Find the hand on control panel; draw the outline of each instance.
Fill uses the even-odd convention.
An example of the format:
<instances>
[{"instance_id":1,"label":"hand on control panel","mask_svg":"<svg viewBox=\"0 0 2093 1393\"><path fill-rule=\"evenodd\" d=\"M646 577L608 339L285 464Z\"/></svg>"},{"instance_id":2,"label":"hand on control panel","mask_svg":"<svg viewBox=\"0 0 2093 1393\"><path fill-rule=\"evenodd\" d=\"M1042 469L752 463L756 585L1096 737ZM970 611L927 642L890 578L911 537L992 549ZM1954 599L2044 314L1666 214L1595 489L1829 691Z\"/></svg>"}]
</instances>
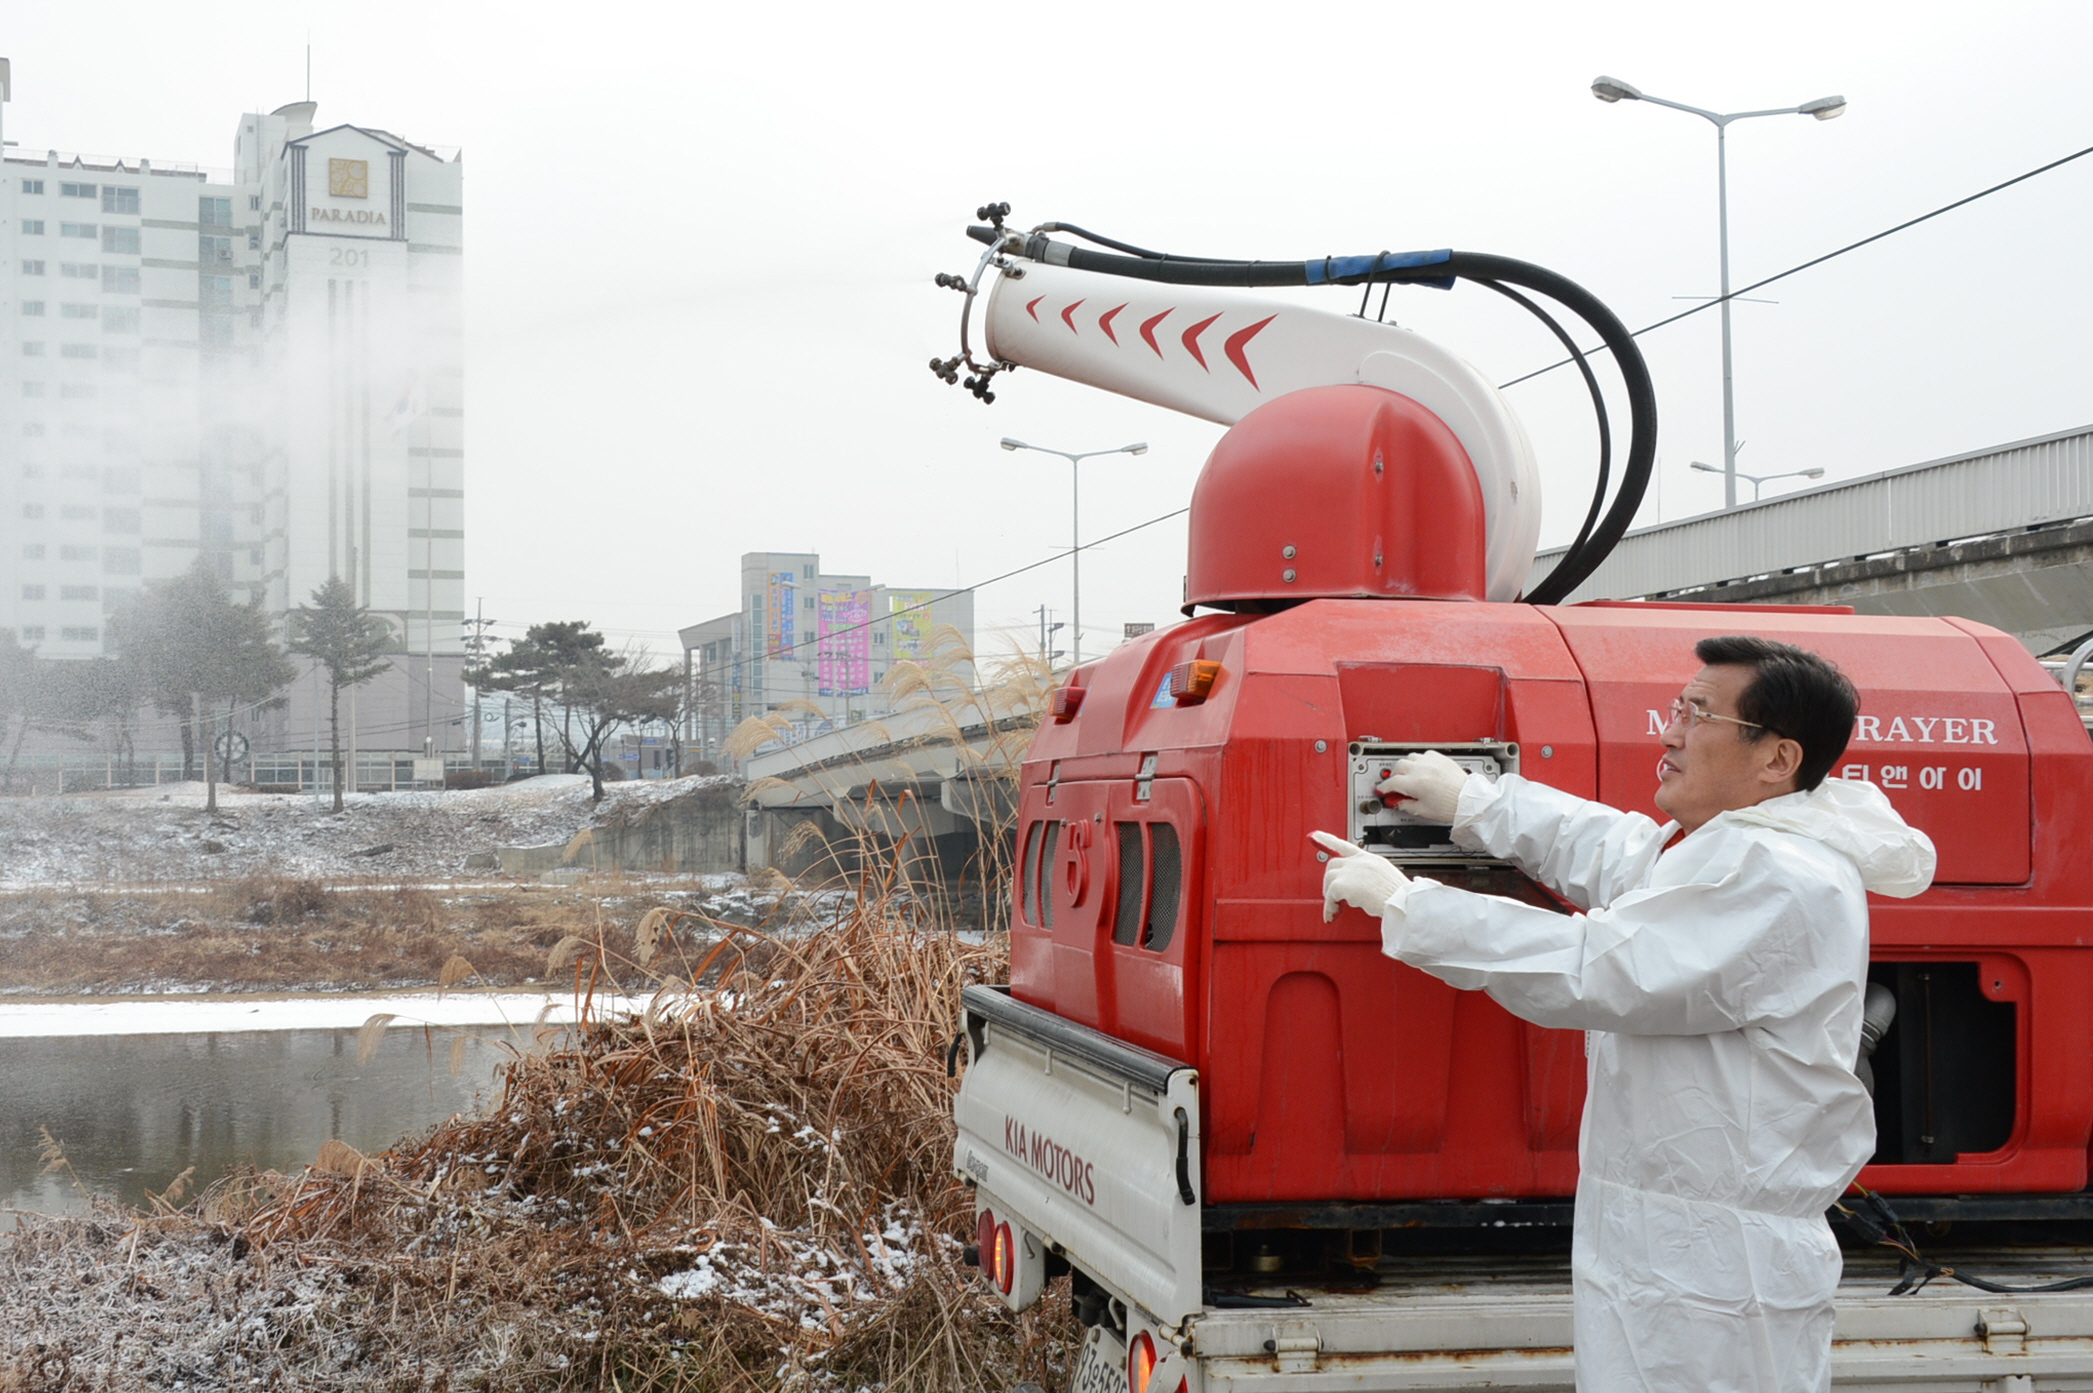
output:
<instances>
[{"instance_id":1,"label":"hand on control panel","mask_svg":"<svg viewBox=\"0 0 2093 1393\"><path fill-rule=\"evenodd\" d=\"M1405 755L1394 763L1391 774L1376 786L1377 792L1400 796L1399 810L1417 817L1428 823L1450 825L1454 822L1459 796L1469 771L1443 753L1428 750Z\"/></svg>"},{"instance_id":2,"label":"hand on control panel","mask_svg":"<svg viewBox=\"0 0 2093 1393\"><path fill-rule=\"evenodd\" d=\"M1376 916L1381 914L1391 898L1407 894L1411 879L1384 857L1366 852L1355 844L1327 832L1316 831L1309 834L1314 841L1332 854L1323 879L1324 909L1323 918L1326 923L1335 919L1340 904L1350 904Z\"/></svg>"}]
</instances>

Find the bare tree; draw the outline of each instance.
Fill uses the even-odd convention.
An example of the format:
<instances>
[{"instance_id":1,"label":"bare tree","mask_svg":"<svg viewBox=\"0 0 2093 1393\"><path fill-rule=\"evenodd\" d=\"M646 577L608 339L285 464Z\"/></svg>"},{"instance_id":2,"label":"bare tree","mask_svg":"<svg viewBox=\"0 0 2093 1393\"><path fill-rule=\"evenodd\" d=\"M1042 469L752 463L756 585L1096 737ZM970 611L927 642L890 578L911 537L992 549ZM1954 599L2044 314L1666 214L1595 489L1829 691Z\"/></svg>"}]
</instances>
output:
<instances>
[{"instance_id":1,"label":"bare tree","mask_svg":"<svg viewBox=\"0 0 2093 1393\"><path fill-rule=\"evenodd\" d=\"M266 706L297 674L274 641L258 596L243 605L235 603L206 558L201 556L187 571L168 581L150 585L137 602L111 620L119 651L137 666L145 692L164 713L178 717L182 724L185 778L191 776L196 747L201 742L208 811L216 811L218 775L210 729L213 702Z\"/></svg>"}]
</instances>

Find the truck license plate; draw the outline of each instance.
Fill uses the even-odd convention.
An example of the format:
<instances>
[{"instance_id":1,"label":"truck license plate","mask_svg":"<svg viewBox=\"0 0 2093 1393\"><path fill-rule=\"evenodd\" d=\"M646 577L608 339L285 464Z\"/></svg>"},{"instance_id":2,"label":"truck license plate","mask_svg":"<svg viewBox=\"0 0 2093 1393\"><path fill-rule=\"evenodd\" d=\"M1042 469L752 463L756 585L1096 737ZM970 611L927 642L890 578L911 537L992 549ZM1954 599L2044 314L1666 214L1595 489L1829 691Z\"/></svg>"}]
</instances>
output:
<instances>
[{"instance_id":1,"label":"truck license plate","mask_svg":"<svg viewBox=\"0 0 2093 1393\"><path fill-rule=\"evenodd\" d=\"M1074 1374L1070 1384L1070 1393L1130 1393L1124 1345L1100 1327L1091 1327L1076 1360Z\"/></svg>"}]
</instances>

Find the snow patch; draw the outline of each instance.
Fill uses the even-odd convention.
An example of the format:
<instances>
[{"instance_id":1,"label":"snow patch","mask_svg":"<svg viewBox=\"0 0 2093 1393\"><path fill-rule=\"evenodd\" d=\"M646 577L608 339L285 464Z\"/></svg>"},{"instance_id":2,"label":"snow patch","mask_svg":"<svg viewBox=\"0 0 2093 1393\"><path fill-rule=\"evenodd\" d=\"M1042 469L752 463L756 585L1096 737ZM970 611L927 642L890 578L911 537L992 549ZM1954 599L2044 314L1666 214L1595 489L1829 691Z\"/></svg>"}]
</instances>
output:
<instances>
[{"instance_id":1,"label":"snow patch","mask_svg":"<svg viewBox=\"0 0 2093 1393\"><path fill-rule=\"evenodd\" d=\"M572 996L522 993L452 993L361 996L331 994L272 1000L136 1000L71 1003L28 1003L0 1001L0 1038L133 1035L309 1029L357 1029L376 1014L394 1014L392 1027L496 1025L505 1023L527 1028L540 1021L556 1025L573 1024L577 1017ZM645 1008L647 998L598 996L591 1007L592 1017L638 1013Z\"/></svg>"}]
</instances>

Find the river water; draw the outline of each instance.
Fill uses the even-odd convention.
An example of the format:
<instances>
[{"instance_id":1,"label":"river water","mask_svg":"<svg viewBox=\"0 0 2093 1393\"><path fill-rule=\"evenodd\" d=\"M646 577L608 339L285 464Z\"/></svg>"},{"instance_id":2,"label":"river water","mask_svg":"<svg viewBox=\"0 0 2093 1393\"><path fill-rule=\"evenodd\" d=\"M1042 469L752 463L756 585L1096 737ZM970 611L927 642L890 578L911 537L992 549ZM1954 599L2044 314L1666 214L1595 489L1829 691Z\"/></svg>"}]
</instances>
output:
<instances>
[{"instance_id":1,"label":"river water","mask_svg":"<svg viewBox=\"0 0 2093 1393\"><path fill-rule=\"evenodd\" d=\"M94 1192L139 1206L191 1166L190 1193L240 1165L292 1170L311 1162L330 1138L369 1153L488 1100L496 1095L498 1065L531 1045L537 1002L504 1000L500 1006L420 1011L421 1021L387 1028L368 1061L358 1061L359 1025L376 1009L409 1014L399 1003L327 999L252 1007L200 1002L62 1007L0 1007L0 1207L50 1213L79 1212ZM63 1149L66 1166L47 1166L45 1132ZM461 1066L453 1073L454 1041L463 1039ZM490 1022L491 1014L519 1024Z\"/></svg>"}]
</instances>

